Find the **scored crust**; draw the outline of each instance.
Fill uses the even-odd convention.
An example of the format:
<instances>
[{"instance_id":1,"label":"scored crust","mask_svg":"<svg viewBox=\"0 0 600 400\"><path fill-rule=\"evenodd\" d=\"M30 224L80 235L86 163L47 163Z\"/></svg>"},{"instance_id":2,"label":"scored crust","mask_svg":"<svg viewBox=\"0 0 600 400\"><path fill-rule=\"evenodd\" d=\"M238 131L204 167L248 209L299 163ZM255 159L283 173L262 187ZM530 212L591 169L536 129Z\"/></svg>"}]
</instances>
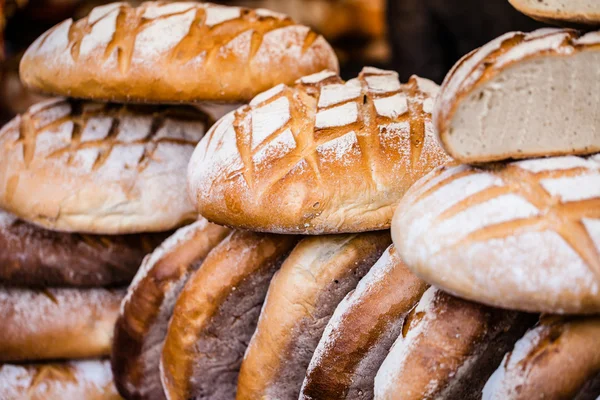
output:
<instances>
[{"instance_id":1,"label":"scored crust","mask_svg":"<svg viewBox=\"0 0 600 400\"><path fill-rule=\"evenodd\" d=\"M110 101L129 102L175 103L204 101L243 102L249 100L257 94L279 83L291 83L299 77L326 69L338 70L338 61L331 47L324 38L305 26L297 25L287 16L261 9L256 10L216 5L209 3L152 1L134 7L126 3L112 3L94 8L88 16L76 22L71 19L64 21L42 35L27 50L20 64L20 78L29 88L60 95Z\"/></svg>"},{"instance_id":2,"label":"scored crust","mask_svg":"<svg viewBox=\"0 0 600 400\"><path fill-rule=\"evenodd\" d=\"M188 177L189 190L200 214L216 223L265 232L315 234L371 231L389 228L394 207L407 189L419 178L435 167L451 161L435 141L430 114L438 87L433 82L413 76L407 84L401 85L395 72L366 67L357 78L344 83L335 73L328 71L302 78L292 87L279 85L255 97L249 105L229 114L216 123L196 149L189 164Z\"/></svg>"},{"instance_id":3,"label":"scored crust","mask_svg":"<svg viewBox=\"0 0 600 400\"><path fill-rule=\"evenodd\" d=\"M479 168L464 165L450 168L439 168L415 184L400 203L392 225L392 234L399 253L412 271L426 281L456 295L475 301L504 308L553 313L596 313L600 311L600 156L585 158L570 156L528 160L504 164L493 164Z\"/></svg>"},{"instance_id":4,"label":"scored crust","mask_svg":"<svg viewBox=\"0 0 600 400\"><path fill-rule=\"evenodd\" d=\"M563 26L574 26L572 27L587 29L600 26L600 3L596 0L546 0L542 1L536 0L509 0L512 6L524 14L534 19L548 23Z\"/></svg>"},{"instance_id":5,"label":"scored crust","mask_svg":"<svg viewBox=\"0 0 600 400\"><path fill-rule=\"evenodd\" d=\"M204 134L211 122L205 114L192 107L131 106L85 102L70 99L56 98L33 106L24 114L16 117L0 131L0 207L25 220L52 230L101 234L118 234L163 231L169 230L195 219L196 214L186 192L185 171L194 147Z\"/></svg>"}]
</instances>

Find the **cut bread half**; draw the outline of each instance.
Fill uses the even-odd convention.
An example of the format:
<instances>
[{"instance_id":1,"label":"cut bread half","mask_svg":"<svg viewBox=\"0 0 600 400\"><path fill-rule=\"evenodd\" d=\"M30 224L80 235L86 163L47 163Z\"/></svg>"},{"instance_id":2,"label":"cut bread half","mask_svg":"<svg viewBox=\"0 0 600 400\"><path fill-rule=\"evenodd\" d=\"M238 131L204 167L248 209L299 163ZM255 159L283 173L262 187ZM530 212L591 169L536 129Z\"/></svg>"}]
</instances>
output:
<instances>
[{"instance_id":1,"label":"cut bread half","mask_svg":"<svg viewBox=\"0 0 600 400\"><path fill-rule=\"evenodd\" d=\"M519 11L534 19L541 21L564 26L600 26L600 2L597 0L509 0L510 3Z\"/></svg>"}]
</instances>

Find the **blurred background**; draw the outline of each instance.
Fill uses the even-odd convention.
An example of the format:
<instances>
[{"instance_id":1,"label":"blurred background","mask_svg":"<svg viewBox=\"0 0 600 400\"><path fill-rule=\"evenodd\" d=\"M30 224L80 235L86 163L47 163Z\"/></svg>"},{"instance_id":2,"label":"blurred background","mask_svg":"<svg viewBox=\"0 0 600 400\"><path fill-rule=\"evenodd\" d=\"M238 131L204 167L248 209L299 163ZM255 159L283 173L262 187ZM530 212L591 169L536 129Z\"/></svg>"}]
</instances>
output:
<instances>
[{"instance_id":1,"label":"blurred background","mask_svg":"<svg viewBox=\"0 0 600 400\"><path fill-rule=\"evenodd\" d=\"M308 25L325 36L334 47L340 60L342 76L347 79L353 77L366 65L396 70L404 82L414 73L440 83L447 72L460 57L503 33L513 30L529 31L538 28L539 24L516 12L506 0L221 0L214 3L269 9L287 14L299 22ZM21 56L29 44L50 27L67 18L77 19L86 15L95 6L111 2L98 0L0 0L0 118L3 123L41 99L39 95L29 92L21 86L18 76L18 65Z\"/></svg>"}]
</instances>

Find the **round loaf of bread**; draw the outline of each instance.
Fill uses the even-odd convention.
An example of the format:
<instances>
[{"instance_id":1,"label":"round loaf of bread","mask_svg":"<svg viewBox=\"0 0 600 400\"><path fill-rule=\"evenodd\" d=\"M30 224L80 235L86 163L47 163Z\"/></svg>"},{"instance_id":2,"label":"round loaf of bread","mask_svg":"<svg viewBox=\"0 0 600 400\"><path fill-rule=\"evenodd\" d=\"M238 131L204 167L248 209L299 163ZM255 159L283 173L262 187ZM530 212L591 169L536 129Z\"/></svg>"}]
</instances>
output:
<instances>
[{"instance_id":1,"label":"round loaf of bread","mask_svg":"<svg viewBox=\"0 0 600 400\"><path fill-rule=\"evenodd\" d=\"M515 344L514 349L506 355L501 365L490 378L483 391L483 400L527 400L531 399L578 400L596 400L600 394L600 317L578 318L567 318L543 316L539 325L527 332L525 336Z\"/></svg>"},{"instance_id":2,"label":"round loaf of bread","mask_svg":"<svg viewBox=\"0 0 600 400\"><path fill-rule=\"evenodd\" d=\"M118 316L119 306L124 294L124 290L86 289L50 289L37 291L21 289L12 289L0 288L0 320L2 324L0 331L0 362L72 359L100 357L109 355L115 322Z\"/></svg>"},{"instance_id":3,"label":"round loaf of bread","mask_svg":"<svg viewBox=\"0 0 600 400\"><path fill-rule=\"evenodd\" d=\"M0 207L25 220L52 230L101 234L121 234L169 230L195 219L196 214L186 192L185 175L187 164L195 146L210 124L209 118L195 108L138 106L93 103L57 98L33 106L24 114L16 117L0 131Z\"/></svg>"},{"instance_id":4,"label":"round loaf of bread","mask_svg":"<svg viewBox=\"0 0 600 400\"><path fill-rule=\"evenodd\" d=\"M47 230L18 219L12 214L0 210L0 282L2 286L12 287L16 286L32 288L59 287L102 287L128 284L136 273L145 255L151 252L165 238L167 234L93 235L55 232Z\"/></svg>"},{"instance_id":5,"label":"round loaf of bread","mask_svg":"<svg viewBox=\"0 0 600 400\"><path fill-rule=\"evenodd\" d=\"M357 78L344 83L335 73L327 71L300 79L293 87L279 85L255 97L250 104L222 118L199 144L189 164L188 177L189 191L201 215L216 223L265 232L315 234L370 231L389 228L394 208L406 190L419 178L435 167L451 160L436 143L430 118L437 87L433 82L413 76L407 84L401 85L396 73L366 67Z\"/></svg>"},{"instance_id":6,"label":"round loaf of bread","mask_svg":"<svg viewBox=\"0 0 600 400\"><path fill-rule=\"evenodd\" d=\"M39 37L29 48L21 60L20 77L29 88L60 95L109 101L171 103L207 101L234 102L247 101L259 93L279 83L292 83L297 78L326 69L338 70L338 62L334 52L324 38L305 26L297 25L287 16L261 9L256 10L215 5L209 3L148 1L136 7L122 2L112 3L94 8L88 16L76 22L71 19L62 22Z\"/></svg>"},{"instance_id":7,"label":"round loaf of bread","mask_svg":"<svg viewBox=\"0 0 600 400\"><path fill-rule=\"evenodd\" d=\"M600 3L596 0L546 0L542 1L538 0L509 0L510 3L518 10L534 19L553 24L564 26L573 26L585 28L596 27L600 26Z\"/></svg>"},{"instance_id":8,"label":"round loaf of bread","mask_svg":"<svg viewBox=\"0 0 600 400\"><path fill-rule=\"evenodd\" d=\"M596 95L600 90L600 69L596 68L600 61L600 32L591 32L584 35L576 31L564 29L541 29L531 33L511 32L501 36L461 59L446 77L435 106L434 119L443 148L454 158L464 163L483 162L513 158L518 159L553 155L590 154L600 151L600 97Z\"/></svg>"},{"instance_id":9,"label":"round loaf of bread","mask_svg":"<svg viewBox=\"0 0 600 400\"><path fill-rule=\"evenodd\" d=\"M8 364L0 365L0 399L5 400L97 400L121 400L112 381L112 375L109 362L105 360L89 360L85 361L73 361L61 363L16 365Z\"/></svg>"},{"instance_id":10,"label":"round loaf of bread","mask_svg":"<svg viewBox=\"0 0 600 400\"><path fill-rule=\"evenodd\" d=\"M118 391L126 398L157 400L165 397L160 380L159 366L161 350L175 303L188 278L197 269L208 254L228 233L229 229L212 224L201 218L195 223L181 228L146 258L122 302L119 317L116 323L112 352L112 366Z\"/></svg>"},{"instance_id":11,"label":"round loaf of bread","mask_svg":"<svg viewBox=\"0 0 600 400\"><path fill-rule=\"evenodd\" d=\"M410 269L424 280L460 297L498 307L528 311L571 314L600 312L600 155L587 158L571 156L527 160L505 164L494 164L479 168L464 166L438 169L417 183L401 201L393 221L392 234L399 253Z\"/></svg>"}]
</instances>

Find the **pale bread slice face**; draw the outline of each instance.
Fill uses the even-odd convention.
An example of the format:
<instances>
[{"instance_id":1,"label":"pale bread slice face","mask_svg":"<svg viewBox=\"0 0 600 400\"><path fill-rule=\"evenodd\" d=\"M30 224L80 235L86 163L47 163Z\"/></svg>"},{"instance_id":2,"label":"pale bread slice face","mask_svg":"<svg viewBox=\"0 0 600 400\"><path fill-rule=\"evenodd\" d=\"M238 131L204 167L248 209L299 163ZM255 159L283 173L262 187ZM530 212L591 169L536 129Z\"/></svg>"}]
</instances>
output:
<instances>
[{"instance_id":1,"label":"pale bread slice face","mask_svg":"<svg viewBox=\"0 0 600 400\"><path fill-rule=\"evenodd\" d=\"M508 0L516 9L534 19L545 22L562 26L591 27L596 27L600 26L600 1L592 0Z\"/></svg>"}]
</instances>

